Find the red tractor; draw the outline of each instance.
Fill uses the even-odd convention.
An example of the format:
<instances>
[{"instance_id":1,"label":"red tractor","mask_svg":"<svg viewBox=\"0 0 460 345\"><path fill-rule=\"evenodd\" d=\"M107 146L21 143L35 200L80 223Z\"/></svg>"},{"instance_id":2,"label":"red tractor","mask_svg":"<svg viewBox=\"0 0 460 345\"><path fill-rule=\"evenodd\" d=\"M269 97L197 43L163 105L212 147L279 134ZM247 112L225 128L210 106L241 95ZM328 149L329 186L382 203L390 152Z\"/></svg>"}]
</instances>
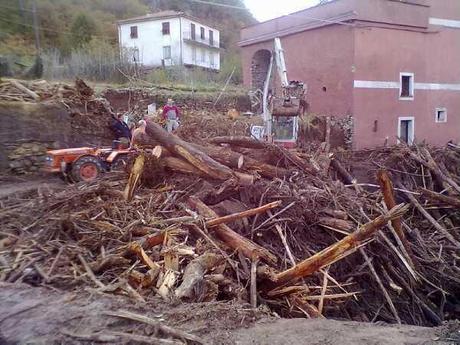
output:
<instances>
[{"instance_id":1,"label":"red tractor","mask_svg":"<svg viewBox=\"0 0 460 345\"><path fill-rule=\"evenodd\" d=\"M64 177L76 182L84 181L88 182L97 179L103 173L109 171L119 171L123 170L127 163L129 154L135 151L133 149L129 149L127 144L123 145L115 141L112 148L99 148L87 147L51 150L47 151L46 161L43 170L47 172L56 173L61 173Z\"/></svg>"}]
</instances>

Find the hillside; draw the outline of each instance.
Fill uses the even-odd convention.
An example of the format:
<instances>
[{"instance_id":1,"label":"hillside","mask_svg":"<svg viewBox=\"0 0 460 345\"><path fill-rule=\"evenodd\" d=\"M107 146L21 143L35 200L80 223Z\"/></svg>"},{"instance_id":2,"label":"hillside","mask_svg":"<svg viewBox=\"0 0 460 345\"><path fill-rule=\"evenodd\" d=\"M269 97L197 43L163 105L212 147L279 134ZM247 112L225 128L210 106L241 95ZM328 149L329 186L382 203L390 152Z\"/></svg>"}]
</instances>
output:
<instances>
[{"instance_id":1,"label":"hillside","mask_svg":"<svg viewBox=\"0 0 460 345\"><path fill-rule=\"evenodd\" d=\"M246 9L242 0L211 0L207 1L189 0L125 0L121 1L105 0L36 0L40 43L45 61L62 64L67 59L79 55L79 60L88 59L80 56L82 52L86 54L90 52L100 55L110 55L117 56L117 36L116 21L130 17L163 10L183 11L196 17L203 18L220 29L224 60L228 59L234 65L238 59L234 57L237 49L235 45L241 27L256 22L250 12ZM7 57L15 70L31 65L34 60L36 50L34 41L33 18L33 0L0 0L0 56ZM107 65L113 62L104 60ZM94 56L88 60L95 60Z\"/></svg>"}]
</instances>

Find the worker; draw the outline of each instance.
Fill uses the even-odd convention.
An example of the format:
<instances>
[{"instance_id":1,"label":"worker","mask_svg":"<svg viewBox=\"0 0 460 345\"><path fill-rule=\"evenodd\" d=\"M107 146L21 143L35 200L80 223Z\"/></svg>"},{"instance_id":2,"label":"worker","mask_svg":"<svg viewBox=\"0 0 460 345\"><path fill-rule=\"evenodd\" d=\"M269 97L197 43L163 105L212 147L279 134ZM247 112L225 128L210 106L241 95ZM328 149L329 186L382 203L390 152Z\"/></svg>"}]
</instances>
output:
<instances>
[{"instance_id":1,"label":"worker","mask_svg":"<svg viewBox=\"0 0 460 345\"><path fill-rule=\"evenodd\" d=\"M118 114L116 118L113 115L111 122L110 127L113 132L114 132L115 136L115 140L119 140L122 138L126 138L129 142L131 139L131 133L130 129L127 124L123 121L123 116L122 114Z\"/></svg>"},{"instance_id":2,"label":"worker","mask_svg":"<svg viewBox=\"0 0 460 345\"><path fill-rule=\"evenodd\" d=\"M178 108L174 103L173 99L169 98L166 105L164 106L163 111L163 117L166 122L166 128L169 133L170 133L176 130L179 126L180 113Z\"/></svg>"},{"instance_id":3,"label":"worker","mask_svg":"<svg viewBox=\"0 0 460 345\"><path fill-rule=\"evenodd\" d=\"M142 145L146 139L146 125L147 125L145 120L140 120L138 123L138 128L135 129L132 134L131 144L130 147L133 148L135 144L140 145L138 144Z\"/></svg>"}]
</instances>

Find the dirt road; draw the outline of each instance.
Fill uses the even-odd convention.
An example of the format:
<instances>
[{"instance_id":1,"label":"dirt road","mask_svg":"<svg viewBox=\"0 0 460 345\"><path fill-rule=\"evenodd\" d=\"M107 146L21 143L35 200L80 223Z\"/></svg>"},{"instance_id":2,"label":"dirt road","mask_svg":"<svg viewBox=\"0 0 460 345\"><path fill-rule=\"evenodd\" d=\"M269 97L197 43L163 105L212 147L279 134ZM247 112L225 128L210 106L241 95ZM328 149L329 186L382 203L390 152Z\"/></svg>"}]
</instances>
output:
<instances>
[{"instance_id":1,"label":"dirt road","mask_svg":"<svg viewBox=\"0 0 460 345\"><path fill-rule=\"evenodd\" d=\"M190 333L200 337L204 344L269 345L299 344L312 345L437 345L458 344L450 334L450 341L442 340L441 329L434 329L410 326L389 326L327 320L283 319L272 319L266 312L252 310L246 306L218 302L189 304L167 304L159 300L154 303L140 303L124 297L103 294L94 290L75 293L61 293L42 287L33 287L23 284L16 285L0 283L0 345L33 344L89 344L94 342L79 340L76 336L93 335L108 332L128 332L145 336L152 336L155 332L154 328L132 321L118 319L105 315L106 311L127 310L148 316L161 323ZM112 344L127 344L122 339Z\"/></svg>"}]
</instances>

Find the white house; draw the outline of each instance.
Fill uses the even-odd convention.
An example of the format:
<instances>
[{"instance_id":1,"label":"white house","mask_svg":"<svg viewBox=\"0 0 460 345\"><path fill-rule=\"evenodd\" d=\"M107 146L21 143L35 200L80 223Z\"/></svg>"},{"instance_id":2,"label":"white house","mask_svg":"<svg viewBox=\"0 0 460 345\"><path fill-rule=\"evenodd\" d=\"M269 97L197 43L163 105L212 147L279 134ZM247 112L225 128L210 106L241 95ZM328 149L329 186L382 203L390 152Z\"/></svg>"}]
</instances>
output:
<instances>
[{"instance_id":1,"label":"white house","mask_svg":"<svg viewBox=\"0 0 460 345\"><path fill-rule=\"evenodd\" d=\"M164 11L150 14L139 17L118 21L118 28L119 44L122 54L126 54L129 60L149 67L162 66L197 66L214 70L220 70L220 34L218 30L203 24L197 19L182 12L170 11Z\"/></svg>"}]
</instances>

